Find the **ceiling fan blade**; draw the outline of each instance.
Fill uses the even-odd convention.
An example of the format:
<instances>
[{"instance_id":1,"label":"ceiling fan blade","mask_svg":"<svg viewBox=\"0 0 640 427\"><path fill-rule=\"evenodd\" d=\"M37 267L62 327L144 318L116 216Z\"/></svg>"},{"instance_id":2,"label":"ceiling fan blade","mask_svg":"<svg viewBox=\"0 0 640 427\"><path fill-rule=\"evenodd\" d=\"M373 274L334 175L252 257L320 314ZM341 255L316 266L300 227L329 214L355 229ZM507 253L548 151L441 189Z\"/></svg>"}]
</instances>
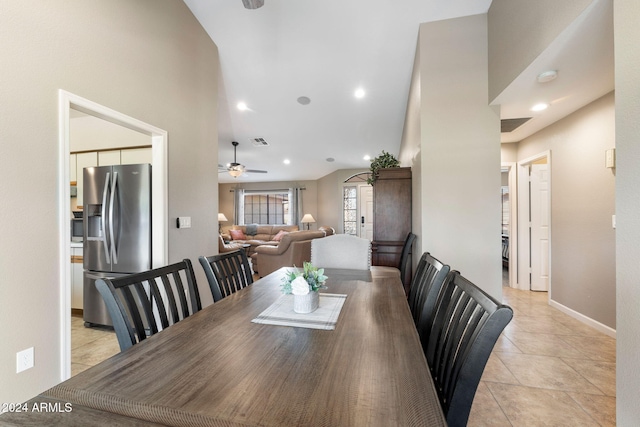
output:
<instances>
[{"instance_id":1,"label":"ceiling fan blade","mask_svg":"<svg viewBox=\"0 0 640 427\"><path fill-rule=\"evenodd\" d=\"M244 172L251 173L268 173L267 171L263 170L247 169L245 169Z\"/></svg>"}]
</instances>

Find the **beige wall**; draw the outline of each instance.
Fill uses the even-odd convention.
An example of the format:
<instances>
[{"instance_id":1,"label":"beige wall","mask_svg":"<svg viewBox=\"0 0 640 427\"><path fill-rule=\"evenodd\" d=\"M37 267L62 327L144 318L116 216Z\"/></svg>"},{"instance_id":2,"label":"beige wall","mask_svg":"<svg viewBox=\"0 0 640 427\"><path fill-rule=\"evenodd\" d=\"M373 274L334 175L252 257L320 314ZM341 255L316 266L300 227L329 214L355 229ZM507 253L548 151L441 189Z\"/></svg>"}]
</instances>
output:
<instances>
[{"instance_id":1,"label":"beige wall","mask_svg":"<svg viewBox=\"0 0 640 427\"><path fill-rule=\"evenodd\" d=\"M302 192L303 214L310 213L317 222L310 225L310 229L316 229L323 224L318 213L317 204L318 196L317 181L299 181L295 182L272 182L229 184L219 184L219 212L223 212L229 221L223 225L223 231L231 228L234 224L233 220L234 216L234 194L233 189L240 188L247 190L276 190L288 189L294 187L302 187L306 189Z\"/></svg>"},{"instance_id":2,"label":"beige wall","mask_svg":"<svg viewBox=\"0 0 640 427\"><path fill-rule=\"evenodd\" d=\"M489 84L488 101L493 100L519 75L524 71L571 22L595 0L574 0L568 1L546 0L493 0L488 12L489 32Z\"/></svg>"},{"instance_id":3,"label":"beige wall","mask_svg":"<svg viewBox=\"0 0 640 427\"><path fill-rule=\"evenodd\" d=\"M420 28L420 130L421 138L420 165L421 175L419 183L421 190L421 252L429 251L443 262L449 264L494 297L501 299L500 180L500 133L499 115L487 104L487 15L478 15L424 24Z\"/></svg>"},{"instance_id":4,"label":"beige wall","mask_svg":"<svg viewBox=\"0 0 640 427\"><path fill-rule=\"evenodd\" d=\"M614 329L616 328L615 273L615 231L612 227L612 216L615 212L615 171L604 167L605 150L615 147L615 98L612 92L519 143L518 148L518 160L523 160L548 150L551 152L551 299L587 317Z\"/></svg>"},{"instance_id":5,"label":"beige wall","mask_svg":"<svg viewBox=\"0 0 640 427\"><path fill-rule=\"evenodd\" d=\"M501 145L501 162L506 163L513 163L517 161L517 151L518 145L514 143L505 143Z\"/></svg>"},{"instance_id":6,"label":"beige wall","mask_svg":"<svg viewBox=\"0 0 640 427\"><path fill-rule=\"evenodd\" d=\"M216 246L210 231L216 228L217 195L217 175L212 165L217 164L217 48L182 2L173 0L63 0L32 2L0 0L0 50L2 54L0 96L0 210L0 326L0 402L19 402L30 398L61 381L61 337L66 331L61 330L61 300L61 264L66 265L60 244L68 239L60 235L58 213L62 202L58 191L69 183L58 182L61 169L58 134L58 90L62 89L168 131L169 229L169 258L171 262L212 252ZM35 367L16 375L16 352L35 347ZM177 230L173 224L178 215L192 217L192 228ZM204 304L211 301L204 274L198 273Z\"/></svg>"},{"instance_id":7,"label":"beige wall","mask_svg":"<svg viewBox=\"0 0 640 427\"><path fill-rule=\"evenodd\" d=\"M411 167L412 177L412 232L417 236L413 248L411 265L414 272L422 253L422 243L421 232L417 231L422 229L422 220L421 209L422 205L421 158L421 124L420 55L420 42L416 43L416 49L409 92L400 150L399 159L402 167Z\"/></svg>"},{"instance_id":8,"label":"beige wall","mask_svg":"<svg viewBox=\"0 0 640 427\"><path fill-rule=\"evenodd\" d=\"M617 219L616 238L617 341L617 389L616 393L617 415L617 425L622 426L630 426L637 425L640 418L640 405L638 405L638 386L640 382L640 322L640 261L640 183L640 120L640 50L637 45L640 38L640 3L636 0L615 0L614 9L616 115L615 119L617 160L616 179L616 215Z\"/></svg>"}]
</instances>

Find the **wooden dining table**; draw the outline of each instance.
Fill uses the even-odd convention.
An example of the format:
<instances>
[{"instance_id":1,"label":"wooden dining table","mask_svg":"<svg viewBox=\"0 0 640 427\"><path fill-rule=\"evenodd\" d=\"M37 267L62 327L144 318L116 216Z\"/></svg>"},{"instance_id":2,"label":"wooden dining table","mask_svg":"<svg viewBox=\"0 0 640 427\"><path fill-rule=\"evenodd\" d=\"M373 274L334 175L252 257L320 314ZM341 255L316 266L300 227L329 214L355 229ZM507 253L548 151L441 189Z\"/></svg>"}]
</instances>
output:
<instances>
[{"instance_id":1,"label":"wooden dining table","mask_svg":"<svg viewBox=\"0 0 640 427\"><path fill-rule=\"evenodd\" d=\"M280 285L287 269L283 268L128 349L46 391L34 399L63 401L83 410L59 415L70 421L91 410L108 420L110 415L124 417L133 425L138 425L215 426L439 426L446 425L400 280L396 276L379 277L369 271L341 270L324 270L328 277L326 293L345 294L346 298L333 330L324 330L253 323L254 319L281 297Z\"/></svg>"}]
</instances>

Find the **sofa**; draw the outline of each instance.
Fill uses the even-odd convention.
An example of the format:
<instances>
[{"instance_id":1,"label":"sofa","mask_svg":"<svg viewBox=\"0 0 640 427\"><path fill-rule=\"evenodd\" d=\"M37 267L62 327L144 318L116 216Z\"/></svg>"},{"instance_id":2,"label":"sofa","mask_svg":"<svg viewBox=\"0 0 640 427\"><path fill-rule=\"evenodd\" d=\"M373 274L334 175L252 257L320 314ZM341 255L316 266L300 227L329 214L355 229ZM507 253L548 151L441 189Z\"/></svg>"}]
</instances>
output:
<instances>
[{"instance_id":1,"label":"sofa","mask_svg":"<svg viewBox=\"0 0 640 427\"><path fill-rule=\"evenodd\" d=\"M233 225L229 231L229 236L224 236L229 238L231 244L249 244L250 246L247 251L247 255L249 257L255 253L255 248L261 245L270 245L274 246L278 245L280 236L282 238L283 232L279 237L278 234L280 231L287 232L299 231L298 225L258 225L253 227L255 232L254 234L248 234L247 227L249 227L249 231L251 231L252 226L242 225ZM243 233L236 233L239 231Z\"/></svg>"},{"instance_id":2,"label":"sofa","mask_svg":"<svg viewBox=\"0 0 640 427\"><path fill-rule=\"evenodd\" d=\"M311 257L311 240L325 237L326 231L305 231L292 232L284 235L277 246L269 245L260 245L255 248L255 252L251 257L255 272L262 278L272 272L277 270L282 267L301 267L305 261L310 261Z\"/></svg>"}]
</instances>

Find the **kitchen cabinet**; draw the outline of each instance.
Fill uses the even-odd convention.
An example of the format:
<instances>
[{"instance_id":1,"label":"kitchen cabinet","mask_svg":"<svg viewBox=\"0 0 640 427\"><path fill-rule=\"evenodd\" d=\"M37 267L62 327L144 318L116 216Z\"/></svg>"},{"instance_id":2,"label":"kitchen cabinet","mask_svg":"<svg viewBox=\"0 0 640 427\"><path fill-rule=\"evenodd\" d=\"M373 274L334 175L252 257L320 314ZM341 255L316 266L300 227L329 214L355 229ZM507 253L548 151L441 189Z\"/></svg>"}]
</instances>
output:
<instances>
[{"instance_id":1,"label":"kitchen cabinet","mask_svg":"<svg viewBox=\"0 0 640 427\"><path fill-rule=\"evenodd\" d=\"M121 150L111 150L107 151L102 151L98 152L98 166L106 166L117 165L121 164Z\"/></svg>"},{"instance_id":2,"label":"kitchen cabinet","mask_svg":"<svg viewBox=\"0 0 640 427\"><path fill-rule=\"evenodd\" d=\"M71 246L71 253L71 309L83 309L83 248ZM82 243L78 244L82 246Z\"/></svg>"},{"instance_id":3,"label":"kitchen cabinet","mask_svg":"<svg viewBox=\"0 0 640 427\"><path fill-rule=\"evenodd\" d=\"M69 166L69 170L70 180L72 183L77 181L77 155L75 154L71 154L70 157Z\"/></svg>"},{"instance_id":4,"label":"kitchen cabinet","mask_svg":"<svg viewBox=\"0 0 640 427\"><path fill-rule=\"evenodd\" d=\"M76 204L79 209L82 209L83 203L83 169L86 167L98 166L98 156L97 152L85 152L83 153L76 153L76 165L77 163L76 171L77 193Z\"/></svg>"},{"instance_id":5,"label":"kitchen cabinet","mask_svg":"<svg viewBox=\"0 0 640 427\"><path fill-rule=\"evenodd\" d=\"M147 163L152 164L152 147L146 147L142 148L125 149L121 150L121 164L136 164Z\"/></svg>"}]
</instances>

